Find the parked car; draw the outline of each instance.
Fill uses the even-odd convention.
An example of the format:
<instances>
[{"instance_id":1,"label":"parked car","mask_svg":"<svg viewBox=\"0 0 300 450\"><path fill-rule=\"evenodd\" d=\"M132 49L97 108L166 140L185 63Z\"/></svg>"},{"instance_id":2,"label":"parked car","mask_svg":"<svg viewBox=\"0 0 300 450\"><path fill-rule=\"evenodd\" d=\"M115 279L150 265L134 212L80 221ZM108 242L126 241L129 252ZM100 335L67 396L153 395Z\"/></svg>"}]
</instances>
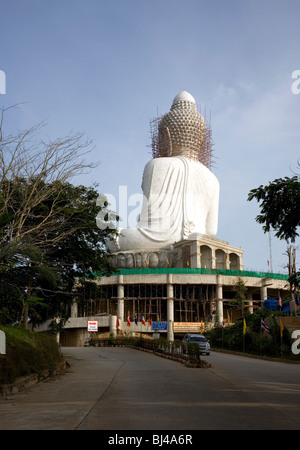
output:
<instances>
[{"instance_id":1,"label":"parked car","mask_svg":"<svg viewBox=\"0 0 300 450\"><path fill-rule=\"evenodd\" d=\"M183 347L183 349L186 353L188 346L189 343L194 344L198 344L200 347L201 353L208 355L210 355L210 344L209 342L204 335L200 334L186 334L183 339L182 343Z\"/></svg>"}]
</instances>

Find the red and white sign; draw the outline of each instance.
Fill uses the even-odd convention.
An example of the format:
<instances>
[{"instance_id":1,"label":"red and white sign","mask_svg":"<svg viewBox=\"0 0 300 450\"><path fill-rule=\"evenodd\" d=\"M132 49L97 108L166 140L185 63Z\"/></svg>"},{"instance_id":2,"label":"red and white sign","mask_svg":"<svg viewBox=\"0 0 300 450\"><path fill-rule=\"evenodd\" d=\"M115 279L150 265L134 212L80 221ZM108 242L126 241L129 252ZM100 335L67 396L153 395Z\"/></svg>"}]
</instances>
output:
<instances>
[{"instance_id":1,"label":"red and white sign","mask_svg":"<svg viewBox=\"0 0 300 450\"><path fill-rule=\"evenodd\" d=\"M98 321L88 321L88 325L87 330L90 332L97 332L98 330Z\"/></svg>"}]
</instances>

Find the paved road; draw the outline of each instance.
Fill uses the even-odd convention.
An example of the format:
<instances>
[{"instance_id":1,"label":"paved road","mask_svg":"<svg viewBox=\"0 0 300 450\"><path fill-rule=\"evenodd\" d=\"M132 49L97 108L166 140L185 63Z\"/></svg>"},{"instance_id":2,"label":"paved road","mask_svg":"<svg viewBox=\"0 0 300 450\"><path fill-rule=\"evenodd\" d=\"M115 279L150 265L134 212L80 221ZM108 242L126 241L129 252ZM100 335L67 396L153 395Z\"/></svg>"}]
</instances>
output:
<instances>
[{"instance_id":1,"label":"paved road","mask_svg":"<svg viewBox=\"0 0 300 450\"><path fill-rule=\"evenodd\" d=\"M214 352L209 357L205 357L213 366L208 369L188 368L177 362L171 361L148 353L126 348L64 348L63 352L71 365L66 374L55 377L0 401L0 430L207 430L300 430L300 365L272 362Z\"/></svg>"}]
</instances>

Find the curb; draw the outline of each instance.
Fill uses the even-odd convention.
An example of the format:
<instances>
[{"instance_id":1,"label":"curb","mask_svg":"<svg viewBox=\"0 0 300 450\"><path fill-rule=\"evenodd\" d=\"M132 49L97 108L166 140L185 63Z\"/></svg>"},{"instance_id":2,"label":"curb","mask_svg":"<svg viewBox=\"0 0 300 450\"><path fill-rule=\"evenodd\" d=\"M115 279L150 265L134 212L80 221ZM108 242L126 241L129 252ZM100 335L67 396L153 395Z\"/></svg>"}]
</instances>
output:
<instances>
[{"instance_id":1,"label":"curb","mask_svg":"<svg viewBox=\"0 0 300 450\"><path fill-rule=\"evenodd\" d=\"M41 374L33 374L22 377L17 378L13 383L5 384L0 385L0 399L4 397L6 398L17 393L29 388L32 386L49 379L54 376L63 374L69 365L65 360L60 368L54 371L48 372L50 371L46 370Z\"/></svg>"},{"instance_id":2,"label":"curb","mask_svg":"<svg viewBox=\"0 0 300 450\"><path fill-rule=\"evenodd\" d=\"M45 371L41 375L37 374L33 374L26 376L17 378L17 379L14 383L0 385L0 399L5 397L6 398L17 393L29 388L54 376L64 374L65 370L71 365L66 361L64 361L62 367L53 372ZM210 368L211 364L205 361L201 361L200 363L196 363L192 362L183 356L175 356L171 354L167 353L163 351L156 351L148 349L127 345L116 346L119 347L125 347L154 354L154 355L175 361L184 365L188 368Z\"/></svg>"}]
</instances>

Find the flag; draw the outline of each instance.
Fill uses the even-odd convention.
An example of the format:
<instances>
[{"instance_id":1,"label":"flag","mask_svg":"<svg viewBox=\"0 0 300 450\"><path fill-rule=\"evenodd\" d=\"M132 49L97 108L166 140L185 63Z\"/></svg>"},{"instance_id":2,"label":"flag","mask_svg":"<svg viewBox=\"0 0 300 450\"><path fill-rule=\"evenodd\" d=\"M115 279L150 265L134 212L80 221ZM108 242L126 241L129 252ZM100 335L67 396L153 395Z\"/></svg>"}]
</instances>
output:
<instances>
[{"instance_id":1,"label":"flag","mask_svg":"<svg viewBox=\"0 0 300 450\"><path fill-rule=\"evenodd\" d=\"M117 315L116 324L116 329L120 328L119 327L119 320Z\"/></svg>"},{"instance_id":2,"label":"flag","mask_svg":"<svg viewBox=\"0 0 300 450\"><path fill-rule=\"evenodd\" d=\"M294 295L294 297L296 305L298 306L299 304L298 295L297 297L297 293L295 290Z\"/></svg>"},{"instance_id":3,"label":"flag","mask_svg":"<svg viewBox=\"0 0 300 450\"><path fill-rule=\"evenodd\" d=\"M167 263L169 266L169 259L167 257Z\"/></svg>"},{"instance_id":4,"label":"flag","mask_svg":"<svg viewBox=\"0 0 300 450\"><path fill-rule=\"evenodd\" d=\"M261 319L261 329L265 331L269 334L270 334L270 330L269 327L264 320Z\"/></svg>"},{"instance_id":5,"label":"flag","mask_svg":"<svg viewBox=\"0 0 300 450\"><path fill-rule=\"evenodd\" d=\"M278 300L279 306L282 307L282 300L280 294L280 292L278 292L279 299Z\"/></svg>"},{"instance_id":6,"label":"flag","mask_svg":"<svg viewBox=\"0 0 300 450\"><path fill-rule=\"evenodd\" d=\"M188 260L186 264L187 264L188 267L189 265L189 261Z\"/></svg>"},{"instance_id":7,"label":"flag","mask_svg":"<svg viewBox=\"0 0 300 450\"><path fill-rule=\"evenodd\" d=\"M283 324L281 318L280 320L280 334L281 338L283 334Z\"/></svg>"},{"instance_id":8,"label":"flag","mask_svg":"<svg viewBox=\"0 0 300 450\"><path fill-rule=\"evenodd\" d=\"M137 314L135 313L134 317L134 321L137 326L138 323Z\"/></svg>"},{"instance_id":9,"label":"flag","mask_svg":"<svg viewBox=\"0 0 300 450\"><path fill-rule=\"evenodd\" d=\"M159 315L157 315L157 324L159 327L160 324Z\"/></svg>"},{"instance_id":10,"label":"flag","mask_svg":"<svg viewBox=\"0 0 300 450\"><path fill-rule=\"evenodd\" d=\"M141 317L142 323L142 325L147 325L145 323L145 319L143 314Z\"/></svg>"},{"instance_id":11,"label":"flag","mask_svg":"<svg viewBox=\"0 0 300 450\"><path fill-rule=\"evenodd\" d=\"M130 317L128 313L127 320L127 326L130 327Z\"/></svg>"},{"instance_id":12,"label":"flag","mask_svg":"<svg viewBox=\"0 0 300 450\"><path fill-rule=\"evenodd\" d=\"M152 320L150 316L148 320L150 326L152 326Z\"/></svg>"},{"instance_id":13,"label":"flag","mask_svg":"<svg viewBox=\"0 0 300 450\"><path fill-rule=\"evenodd\" d=\"M247 333L246 332L246 322L244 317L243 324L243 334Z\"/></svg>"},{"instance_id":14,"label":"flag","mask_svg":"<svg viewBox=\"0 0 300 450\"><path fill-rule=\"evenodd\" d=\"M201 322L201 331L203 334L204 330L204 324L202 320Z\"/></svg>"},{"instance_id":15,"label":"flag","mask_svg":"<svg viewBox=\"0 0 300 450\"><path fill-rule=\"evenodd\" d=\"M231 325L230 317L229 312L227 313L228 317L228 327L232 326Z\"/></svg>"},{"instance_id":16,"label":"flag","mask_svg":"<svg viewBox=\"0 0 300 450\"><path fill-rule=\"evenodd\" d=\"M225 328L226 326L226 325L225 321L222 321L222 327Z\"/></svg>"}]
</instances>

